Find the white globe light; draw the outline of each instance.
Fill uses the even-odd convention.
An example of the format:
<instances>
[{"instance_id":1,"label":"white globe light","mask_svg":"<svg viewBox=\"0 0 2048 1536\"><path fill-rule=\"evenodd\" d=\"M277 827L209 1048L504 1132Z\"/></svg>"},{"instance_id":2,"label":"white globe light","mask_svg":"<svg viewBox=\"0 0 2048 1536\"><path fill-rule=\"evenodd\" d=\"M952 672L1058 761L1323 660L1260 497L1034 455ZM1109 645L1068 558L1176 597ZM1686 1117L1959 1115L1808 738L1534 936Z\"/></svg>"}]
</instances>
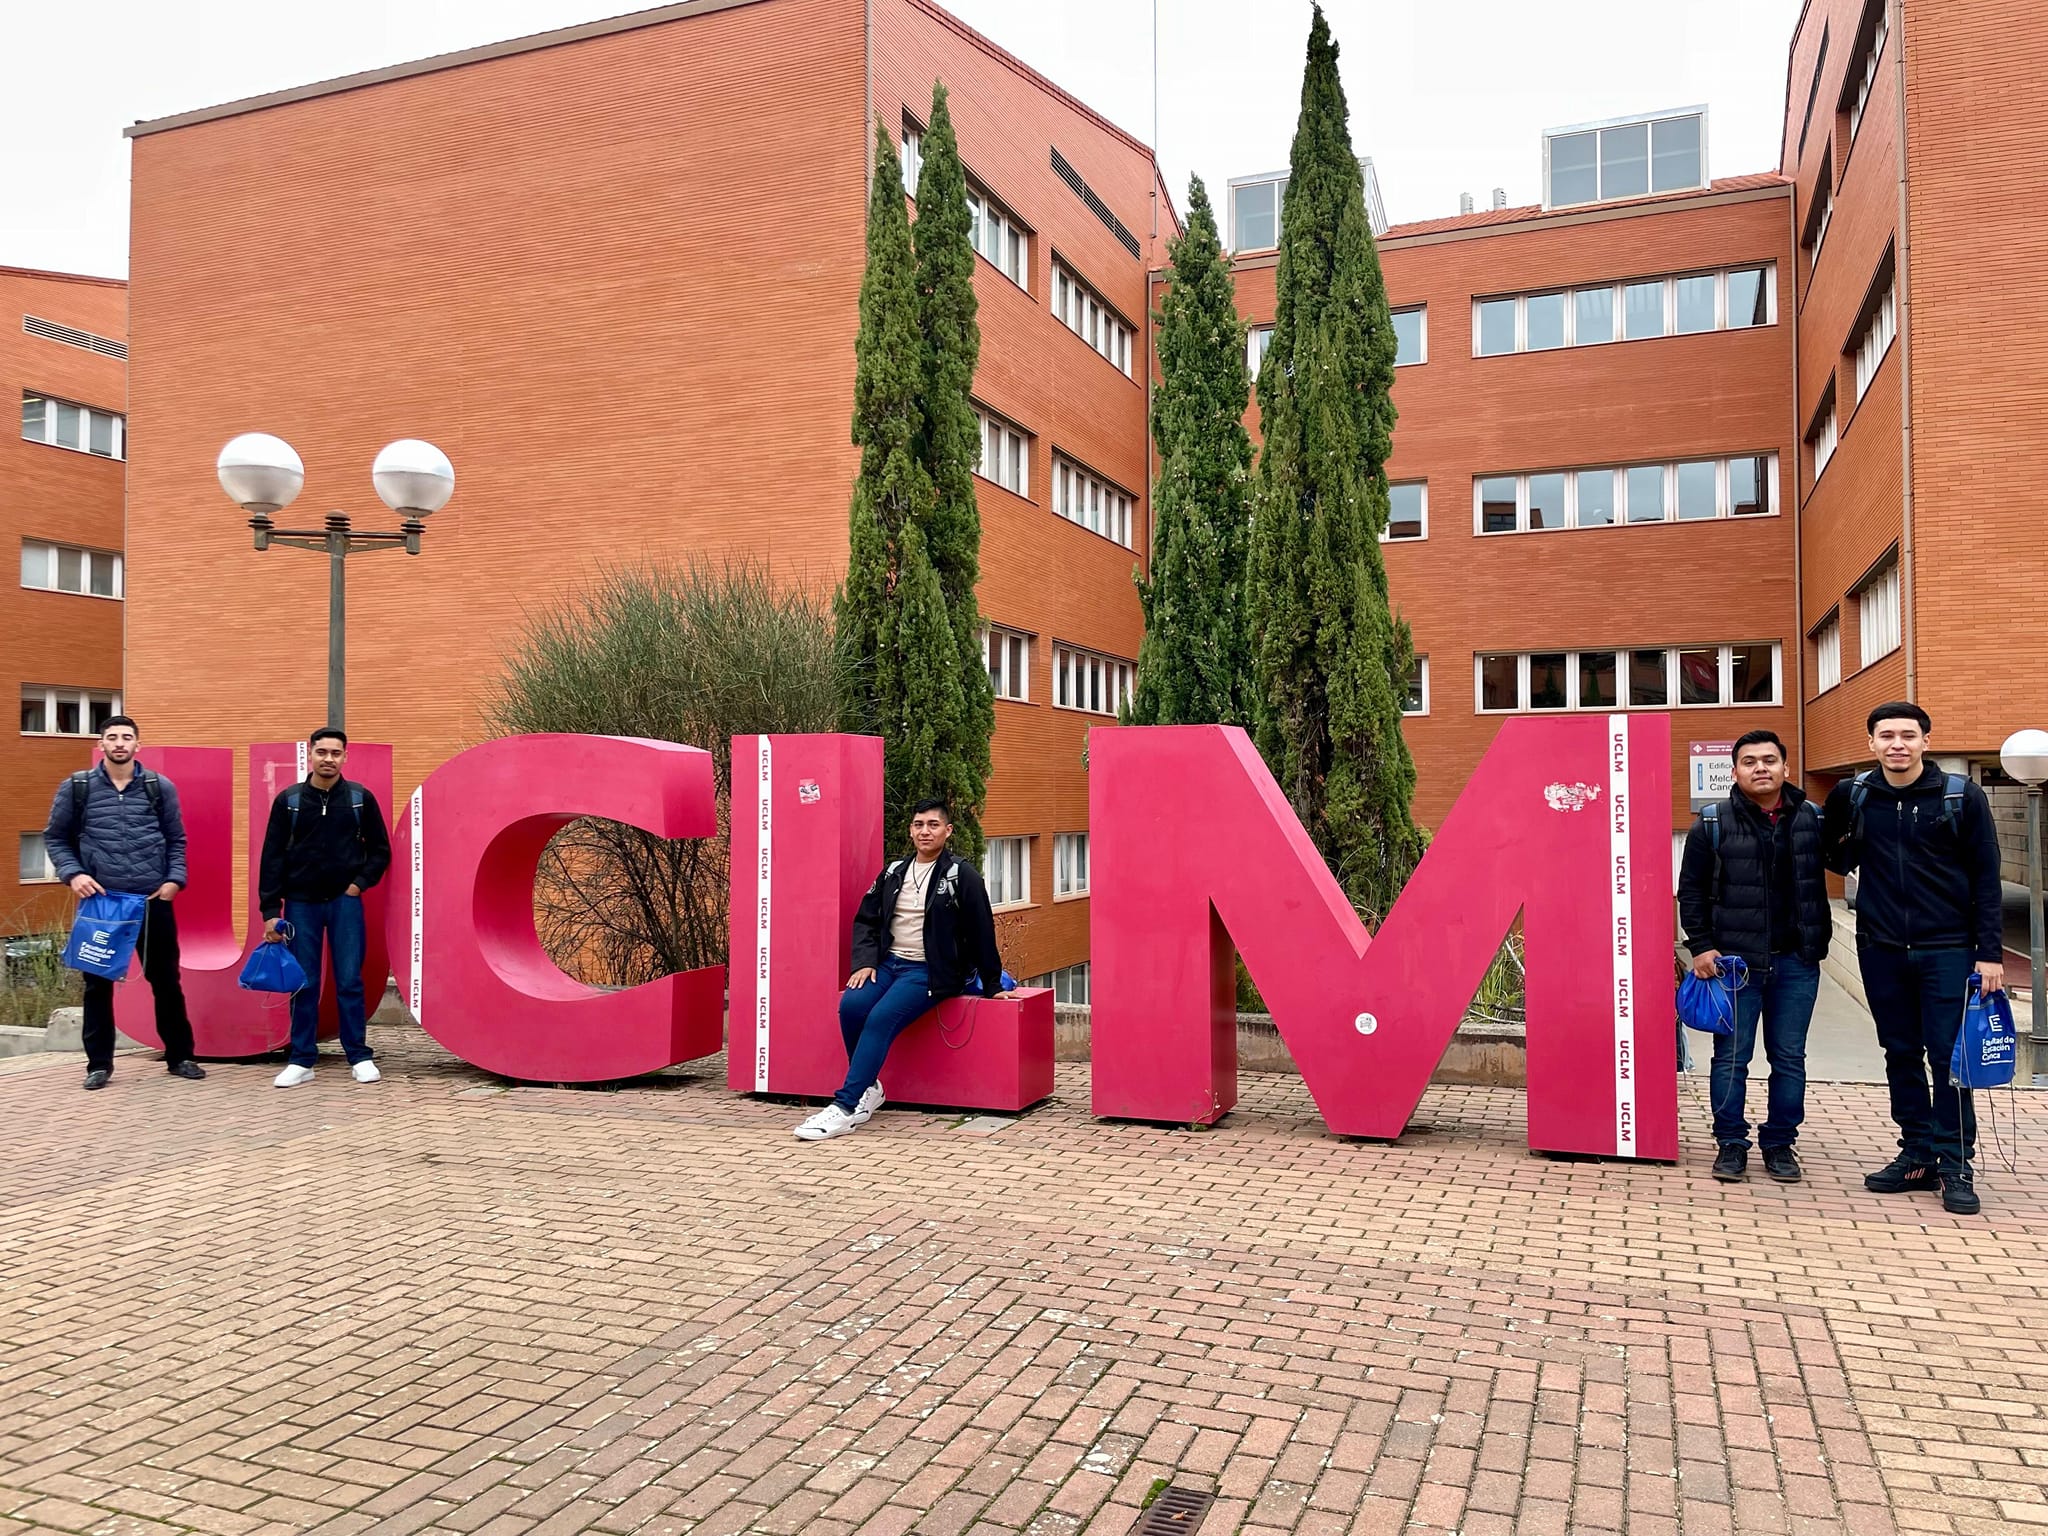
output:
<instances>
[{"instance_id":1,"label":"white globe light","mask_svg":"<svg viewBox=\"0 0 2048 1536\"><path fill-rule=\"evenodd\" d=\"M2048 730L2026 729L2015 733L2004 742L2000 754L2001 764L2008 775L2022 783L2038 784L2048 780Z\"/></svg>"},{"instance_id":2,"label":"white globe light","mask_svg":"<svg viewBox=\"0 0 2048 1536\"><path fill-rule=\"evenodd\" d=\"M245 433L232 438L219 453L216 465L218 481L231 500L252 514L267 515L291 503L302 490L305 476L303 463L295 450L281 438L265 433Z\"/></svg>"},{"instance_id":3,"label":"white globe light","mask_svg":"<svg viewBox=\"0 0 2048 1536\"><path fill-rule=\"evenodd\" d=\"M445 505L454 491L455 475L450 459L434 445L420 440L406 439L390 443L376 456L372 471L373 484L381 500L394 511L419 516L428 515Z\"/></svg>"}]
</instances>

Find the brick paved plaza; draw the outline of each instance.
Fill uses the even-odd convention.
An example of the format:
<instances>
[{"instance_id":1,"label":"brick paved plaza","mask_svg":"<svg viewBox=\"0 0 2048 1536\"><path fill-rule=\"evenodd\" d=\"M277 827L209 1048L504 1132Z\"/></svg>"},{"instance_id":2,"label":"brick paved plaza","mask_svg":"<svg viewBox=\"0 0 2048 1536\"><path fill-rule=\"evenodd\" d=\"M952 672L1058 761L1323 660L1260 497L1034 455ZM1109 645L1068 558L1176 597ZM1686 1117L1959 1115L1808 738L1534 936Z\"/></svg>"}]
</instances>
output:
<instances>
[{"instance_id":1,"label":"brick paved plaza","mask_svg":"<svg viewBox=\"0 0 2048 1536\"><path fill-rule=\"evenodd\" d=\"M280 1532L717 1533L1126 1533L1159 1479L1217 1493L1201 1532L2001 1532L2048 1526L2048 1188L2038 1162L2048 1100L2021 1095L2022 1174L1983 1169L1984 1217L1948 1218L1935 1198L1868 1196L1859 1177L1890 1150L1881 1088L1815 1088L1803 1186L1713 1184L1702 1107L1688 1097L1681 1169L1539 1159L1523 1148L1518 1093L1435 1088L1401 1146L1343 1144L1325 1135L1297 1079L1249 1076L1240 1111L1206 1134L1091 1122L1083 1068L1062 1068L1058 1100L1011 1124L889 1109L857 1136L807 1148L790 1139L791 1107L729 1096L717 1061L623 1093L505 1087L407 1031L375 1030L387 1080L359 1087L331 1060L310 1088L277 1092L268 1066L219 1067L204 1085L170 1080L151 1059L124 1056L108 1092L81 1095L77 1061L25 1057L0 1076L8 1149L0 1240L0 1533Z\"/></svg>"}]
</instances>

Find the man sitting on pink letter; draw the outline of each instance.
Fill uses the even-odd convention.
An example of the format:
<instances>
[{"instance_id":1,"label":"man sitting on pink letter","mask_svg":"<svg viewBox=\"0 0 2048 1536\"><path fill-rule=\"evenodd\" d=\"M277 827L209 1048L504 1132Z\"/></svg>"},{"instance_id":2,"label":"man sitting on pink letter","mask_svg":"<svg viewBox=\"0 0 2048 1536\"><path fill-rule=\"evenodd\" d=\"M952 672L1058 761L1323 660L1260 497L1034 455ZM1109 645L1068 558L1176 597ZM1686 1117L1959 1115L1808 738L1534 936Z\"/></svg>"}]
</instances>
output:
<instances>
[{"instance_id":1,"label":"man sitting on pink letter","mask_svg":"<svg viewBox=\"0 0 2048 1536\"><path fill-rule=\"evenodd\" d=\"M1002 969L987 890L975 866L946 851L954 826L945 801L925 798L915 805L909 830L916 856L889 863L865 895L853 922L853 971L839 1005L841 1031L849 1058L848 1076L831 1103L794 1129L798 1140L816 1141L848 1134L870 1119L885 1100L879 1074L894 1038L928 1010L968 989L968 979L978 975L983 995L1008 998L1015 994L1001 989Z\"/></svg>"}]
</instances>

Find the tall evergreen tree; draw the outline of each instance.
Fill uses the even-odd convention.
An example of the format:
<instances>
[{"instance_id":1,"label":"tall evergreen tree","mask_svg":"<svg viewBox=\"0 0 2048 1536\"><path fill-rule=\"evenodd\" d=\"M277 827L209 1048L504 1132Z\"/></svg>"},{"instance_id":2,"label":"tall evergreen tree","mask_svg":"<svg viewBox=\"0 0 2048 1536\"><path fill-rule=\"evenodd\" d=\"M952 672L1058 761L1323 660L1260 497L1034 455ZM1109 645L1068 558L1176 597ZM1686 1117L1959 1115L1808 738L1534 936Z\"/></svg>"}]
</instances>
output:
<instances>
[{"instance_id":1,"label":"tall evergreen tree","mask_svg":"<svg viewBox=\"0 0 2048 1536\"><path fill-rule=\"evenodd\" d=\"M1191 181L1187 230L1170 244L1171 280L1156 323L1160 378L1154 393L1151 427L1157 453L1150 574L1136 577L1145 619L1136 692L1126 719L1136 724L1250 723L1250 653L1243 605L1251 444L1242 422L1249 394L1244 327L1235 306L1234 283L1205 187L1198 176Z\"/></svg>"},{"instance_id":2,"label":"tall evergreen tree","mask_svg":"<svg viewBox=\"0 0 2048 1536\"><path fill-rule=\"evenodd\" d=\"M929 557L954 637L961 705L936 727L950 776L925 792L945 794L952 802L956 825L955 846L967 857L978 858L984 841L978 817L991 767L990 744L995 724L993 688L982 655L982 623L977 600L981 528L974 479L980 453L980 430L970 399L980 346L966 181L943 83L936 83L923 146L914 231L918 312L924 381L918 453L933 488L933 504L925 530Z\"/></svg>"},{"instance_id":3,"label":"tall evergreen tree","mask_svg":"<svg viewBox=\"0 0 2048 1536\"><path fill-rule=\"evenodd\" d=\"M1395 417L1391 396L1396 345L1375 245L1364 209L1362 169L1351 145L1336 46L1319 6L1313 20L1281 226L1275 326L1257 383L1264 443L1257 476L1248 593L1254 652L1256 738L1261 752L1353 903L1376 920L1384 917L1421 854L1424 841L1409 812L1416 772L1400 731L1402 698L1413 651L1408 628L1392 615L1378 537L1389 517L1385 470Z\"/></svg>"}]
</instances>

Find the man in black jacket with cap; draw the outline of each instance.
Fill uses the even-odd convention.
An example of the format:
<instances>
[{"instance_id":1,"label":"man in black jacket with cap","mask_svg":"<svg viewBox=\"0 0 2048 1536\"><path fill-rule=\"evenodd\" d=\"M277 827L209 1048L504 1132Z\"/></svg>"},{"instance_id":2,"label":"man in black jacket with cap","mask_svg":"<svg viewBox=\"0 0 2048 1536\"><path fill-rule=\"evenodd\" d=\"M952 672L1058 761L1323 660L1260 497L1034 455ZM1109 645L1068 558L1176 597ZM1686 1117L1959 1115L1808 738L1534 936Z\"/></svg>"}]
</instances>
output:
<instances>
[{"instance_id":1,"label":"man in black jacket with cap","mask_svg":"<svg viewBox=\"0 0 2048 1536\"><path fill-rule=\"evenodd\" d=\"M265 942L287 942L309 981L291 1000L291 1060L273 1083L288 1088L311 1081L317 1059L323 944L331 963L338 1004L340 1042L356 1082L369 1083L380 1079L366 1037L366 1001L362 970L368 938L361 898L388 870L392 852L382 810L368 789L343 777L348 738L332 726L315 732L307 743L310 771L305 781L287 787L272 802L258 875L260 911L266 922Z\"/></svg>"},{"instance_id":2,"label":"man in black jacket with cap","mask_svg":"<svg viewBox=\"0 0 2048 1536\"><path fill-rule=\"evenodd\" d=\"M1738 956L1747 964L1747 983L1734 993L1734 1034L1714 1036L1711 1080L1714 1132L1720 1150L1712 1169L1715 1179L1738 1182L1746 1174L1750 1129L1744 1114L1747 1073L1760 1027L1770 1068L1767 1117L1757 1134L1766 1172L1780 1182L1798 1181L1802 1172L1793 1148L1804 1113L1806 1039L1832 927L1827 898L1820 818L1804 794L1786 781L1787 755L1782 741L1770 730L1754 730L1737 739L1733 751L1735 787L1726 802L1706 807L1687 837L1679 880L1680 909L1695 974L1710 979L1722 973L1726 957Z\"/></svg>"},{"instance_id":3,"label":"man in black jacket with cap","mask_svg":"<svg viewBox=\"0 0 2048 1536\"><path fill-rule=\"evenodd\" d=\"M1973 974L1984 994L2004 988L2001 856L1988 800L1979 786L1926 761L1932 722L1924 709L1910 701L1879 705L1867 718L1871 750L1880 766L1837 784L1826 801L1823 836L1831 869L1858 872L1857 929L1859 967L1885 1059L1893 1119L1899 1128L1900 1157L1864 1179L1867 1189L1884 1193L1940 1189L1945 1210L1970 1215L1981 1209L1971 1170L1976 1126L1970 1091L1950 1086L1949 1066Z\"/></svg>"}]
</instances>

